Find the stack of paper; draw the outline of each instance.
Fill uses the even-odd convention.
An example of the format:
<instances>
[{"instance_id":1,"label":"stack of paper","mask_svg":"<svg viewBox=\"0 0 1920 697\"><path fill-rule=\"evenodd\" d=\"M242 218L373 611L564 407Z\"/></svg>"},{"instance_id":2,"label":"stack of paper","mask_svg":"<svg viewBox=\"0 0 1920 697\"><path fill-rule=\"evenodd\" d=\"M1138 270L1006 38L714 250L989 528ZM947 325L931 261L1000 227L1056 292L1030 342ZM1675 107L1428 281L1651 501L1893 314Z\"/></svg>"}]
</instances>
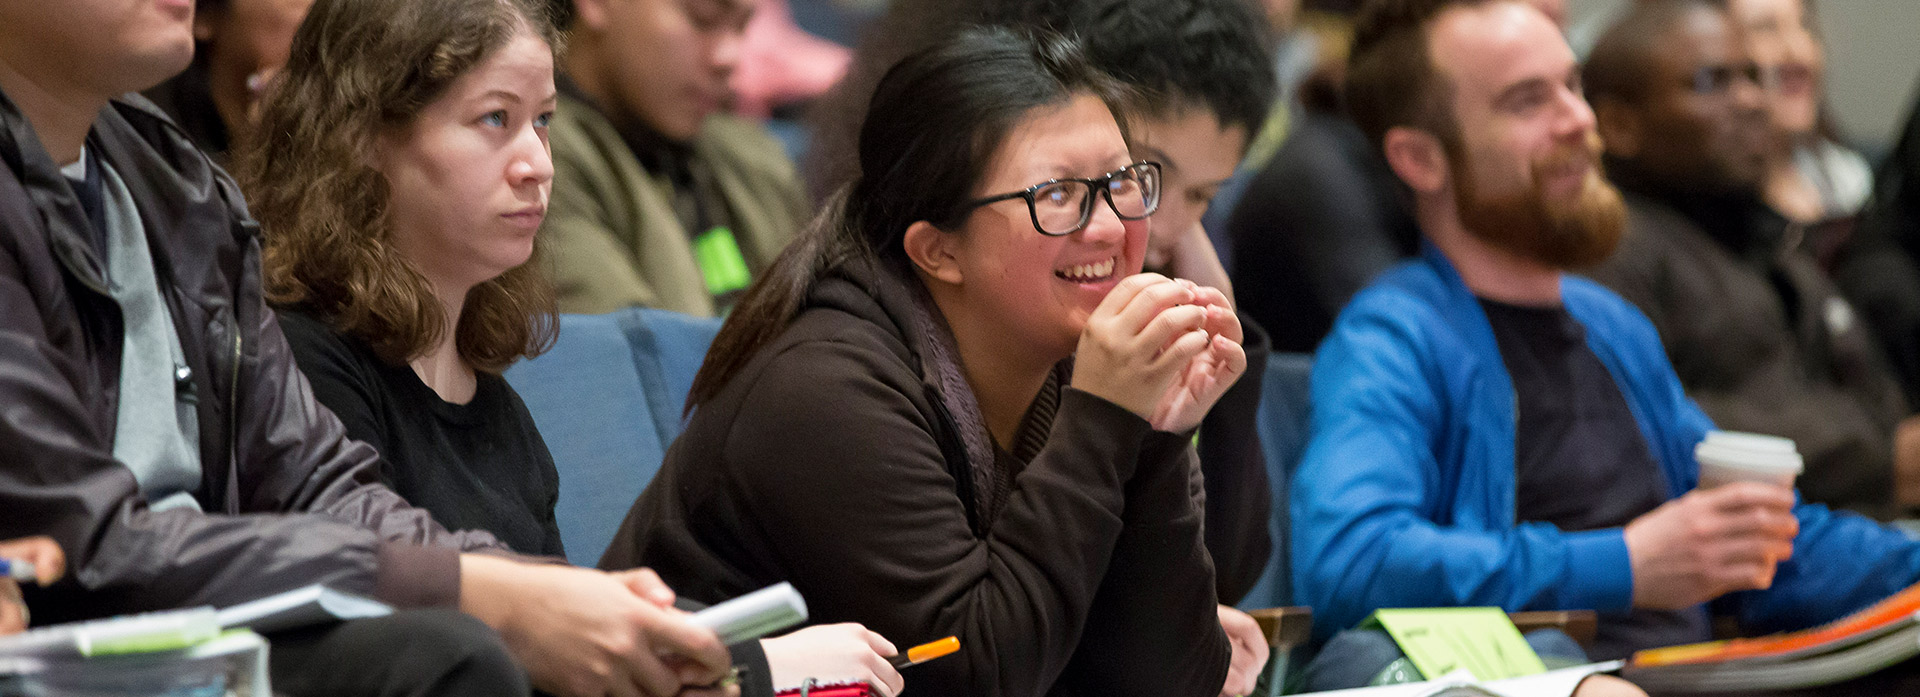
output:
<instances>
[{"instance_id":1,"label":"stack of paper","mask_svg":"<svg viewBox=\"0 0 1920 697\"><path fill-rule=\"evenodd\" d=\"M1829 685L1868 675L1920 655L1920 586L1914 586L1840 620L1807 630L1750 639L1738 639L1649 650L1636 653L1621 675L1647 689L1668 693L1742 693L1766 690L1784 690Z\"/></svg>"},{"instance_id":2,"label":"stack of paper","mask_svg":"<svg viewBox=\"0 0 1920 697\"><path fill-rule=\"evenodd\" d=\"M315 584L220 610L206 607L171 610L39 628L20 634L0 638L0 694L160 695L167 697L221 697L228 694L270 696L266 667L266 642L257 632L274 632L319 624L388 615L393 609L382 603Z\"/></svg>"}]
</instances>

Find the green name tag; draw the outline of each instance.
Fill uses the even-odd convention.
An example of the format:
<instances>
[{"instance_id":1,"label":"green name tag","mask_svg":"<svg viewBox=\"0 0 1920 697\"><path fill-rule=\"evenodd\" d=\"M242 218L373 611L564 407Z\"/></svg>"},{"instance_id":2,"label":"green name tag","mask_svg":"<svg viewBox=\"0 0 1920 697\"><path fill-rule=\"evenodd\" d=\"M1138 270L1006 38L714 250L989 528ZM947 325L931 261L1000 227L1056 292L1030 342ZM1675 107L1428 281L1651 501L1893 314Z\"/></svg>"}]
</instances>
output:
<instances>
[{"instance_id":1,"label":"green name tag","mask_svg":"<svg viewBox=\"0 0 1920 697\"><path fill-rule=\"evenodd\" d=\"M1547 669L1501 608L1405 608L1377 610L1362 626L1380 626L1391 636L1425 678L1434 679L1461 669L1470 671L1476 680L1496 680L1543 673Z\"/></svg>"},{"instance_id":2,"label":"green name tag","mask_svg":"<svg viewBox=\"0 0 1920 697\"><path fill-rule=\"evenodd\" d=\"M751 280L748 266L731 230L725 226L717 226L700 235L694 242L693 251L710 294L717 296L746 288Z\"/></svg>"}]
</instances>

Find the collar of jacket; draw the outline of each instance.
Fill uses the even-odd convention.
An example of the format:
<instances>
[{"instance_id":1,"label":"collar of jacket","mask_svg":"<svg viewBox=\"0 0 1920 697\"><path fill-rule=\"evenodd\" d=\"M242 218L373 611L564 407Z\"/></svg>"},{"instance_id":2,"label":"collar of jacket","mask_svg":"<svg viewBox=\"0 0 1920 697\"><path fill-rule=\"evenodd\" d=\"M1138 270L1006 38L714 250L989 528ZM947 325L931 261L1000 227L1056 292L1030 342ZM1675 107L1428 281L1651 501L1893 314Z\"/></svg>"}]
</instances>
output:
<instances>
[{"instance_id":1,"label":"collar of jacket","mask_svg":"<svg viewBox=\"0 0 1920 697\"><path fill-rule=\"evenodd\" d=\"M961 499L971 528L978 534L984 534L986 519L976 487L972 460L961 425L928 359L933 353L927 343L931 334L920 328L914 293L923 291L907 285L919 281L899 262L855 259L840 263L823 274L809 290L801 312L816 308L840 311L881 327L898 340L895 349L900 360L913 367L919 379L924 399L937 414L932 425L948 471L955 481L956 495Z\"/></svg>"},{"instance_id":2,"label":"collar of jacket","mask_svg":"<svg viewBox=\"0 0 1920 697\"><path fill-rule=\"evenodd\" d=\"M115 99L97 115L86 143L122 177L144 226L164 299L180 335L200 396L202 457L209 500L223 501L232 513L239 499L234 444L238 374L247 327L257 327L268 318L250 315L259 310L258 226L247 212L239 189L178 127L142 97L132 93ZM119 343L117 304L110 297L101 260L89 241L89 224L77 197L17 107L0 93L0 163L17 177L44 225L48 246L64 273L95 294L90 311L75 310L104 361L97 368L103 380L117 380ZM251 307L235 305L242 298L257 299ZM214 427L225 433L211 437Z\"/></svg>"},{"instance_id":3,"label":"collar of jacket","mask_svg":"<svg viewBox=\"0 0 1920 697\"><path fill-rule=\"evenodd\" d=\"M688 188L695 185L691 162L696 156L694 144L669 138L640 119L609 110L564 73L556 73L556 89L560 94L577 100L604 116L646 170L666 177L677 188Z\"/></svg>"},{"instance_id":4,"label":"collar of jacket","mask_svg":"<svg viewBox=\"0 0 1920 697\"><path fill-rule=\"evenodd\" d=\"M85 286L104 296L109 294L102 260L88 241L90 225L78 197L56 163L45 150L31 125L10 98L0 91L0 160L17 178L25 189L33 209L40 212L50 235L50 247L70 273ZM89 146L94 148L94 135L88 137Z\"/></svg>"},{"instance_id":5,"label":"collar of jacket","mask_svg":"<svg viewBox=\"0 0 1920 697\"><path fill-rule=\"evenodd\" d=\"M243 245L257 235L258 226L247 213L240 192L182 130L143 97L130 93L112 101L98 115L86 142L100 160L121 174L151 238L187 244L152 245L158 267L172 270L173 279L206 278L206 274L181 274L181 261L216 262L212 259L181 260L170 254L172 250L204 248L190 238L228 234ZM43 147L24 116L4 93L0 93L0 161L15 173L27 191L35 209L43 212L53 248L70 273L88 287L106 296L107 292L103 261L88 242L89 223L72 187Z\"/></svg>"},{"instance_id":6,"label":"collar of jacket","mask_svg":"<svg viewBox=\"0 0 1920 697\"><path fill-rule=\"evenodd\" d=\"M1693 191L1644 170L1631 161L1608 158L1605 165L1610 180L1624 193L1651 201L1670 208L1737 255L1751 259L1769 259L1783 242L1788 222L1764 202L1757 190L1745 190L1722 192Z\"/></svg>"}]
</instances>

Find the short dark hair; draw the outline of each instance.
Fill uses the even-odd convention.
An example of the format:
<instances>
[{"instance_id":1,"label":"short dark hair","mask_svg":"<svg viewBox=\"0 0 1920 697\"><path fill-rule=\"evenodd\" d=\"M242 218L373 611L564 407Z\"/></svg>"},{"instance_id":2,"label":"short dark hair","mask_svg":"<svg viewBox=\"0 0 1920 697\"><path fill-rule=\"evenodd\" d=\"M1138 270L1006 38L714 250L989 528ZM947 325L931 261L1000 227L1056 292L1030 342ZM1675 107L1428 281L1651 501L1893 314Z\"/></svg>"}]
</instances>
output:
<instances>
[{"instance_id":1,"label":"short dark hair","mask_svg":"<svg viewBox=\"0 0 1920 697\"><path fill-rule=\"evenodd\" d=\"M1211 111L1223 127L1243 126L1250 140L1264 123L1278 89L1268 24L1246 0L1038 0L1030 3L1012 3L1019 16L1002 18L1078 36L1090 61L1135 90L1140 103L1128 105L1138 114L1166 117L1195 106Z\"/></svg>"},{"instance_id":2,"label":"short dark hair","mask_svg":"<svg viewBox=\"0 0 1920 697\"><path fill-rule=\"evenodd\" d=\"M1680 18L1693 11L1704 10L1725 13L1729 9L1724 0L1637 0L1627 12L1600 36L1582 69L1582 81L1588 102L1614 101L1626 104L1640 104L1647 98L1656 49L1659 43L1678 27Z\"/></svg>"},{"instance_id":3,"label":"short dark hair","mask_svg":"<svg viewBox=\"0 0 1920 697\"><path fill-rule=\"evenodd\" d=\"M1367 0L1356 16L1345 91L1349 113L1378 150L1383 147L1385 133L1394 127L1411 126L1428 130L1445 139L1453 137L1456 131L1450 104L1452 90L1431 61L1429 31L1435 18L1450 8L1478 6L1489 2L1518 0Z\"/></svg>"}]
</instances>

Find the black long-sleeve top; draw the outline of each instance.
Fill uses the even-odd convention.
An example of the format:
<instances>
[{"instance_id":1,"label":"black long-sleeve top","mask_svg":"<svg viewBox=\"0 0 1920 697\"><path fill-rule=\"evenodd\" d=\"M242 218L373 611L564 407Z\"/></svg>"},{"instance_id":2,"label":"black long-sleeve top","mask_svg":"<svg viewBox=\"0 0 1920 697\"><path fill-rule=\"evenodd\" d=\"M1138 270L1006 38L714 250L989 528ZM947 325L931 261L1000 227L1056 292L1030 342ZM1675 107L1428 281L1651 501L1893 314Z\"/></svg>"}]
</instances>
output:
<instances>
[{"instance_id":1,"label":"black long-sleeve top","mask_svg":"<svg viewBox=\"0 0 1920 697\"><path fill-rule=\"evenodd\" d=\"M818 283L799 317L696 412L602 559L603 568L649 565L680 593L707 602L789 580L807 600L813 622L859 622L904 646L957 634L962 652L914 669L913 691L922 695L1144 694L1212 697L1223 684L1231 652L1217 618L1212 565L1204 547L1190 435L1154 431L1145 420L1099 397L1056 384L1031 409L1021 431L1045 433L1044 444L1024 460L1003 451L998 462L1016 468L1006 495L977 527L954 473L969 474L962 445L933 380L921 375L910 293L894 276L845 270Z\"/></svg>"},{"instance_id":2,"label":"black long-sleeve top","mask_svg":"<svg viewBox=\"0 0 1920 697\"><path fill-rule=\"evenodd\" d=\"M429 510L437 521L457 529L488 530L515 551L532 555L565 557L554 510L558 497L558 476L550 454L523 402L501 376L480 371L474 397L464 405L444 401L406 365L388 365L363 342L345 336L311 315L282 310L280 314L283 329L299 367L306 376L318 401L339 416L349 437L370 444L381 454L381 479L412 504Z\"/></svg>"}]
</instances>

